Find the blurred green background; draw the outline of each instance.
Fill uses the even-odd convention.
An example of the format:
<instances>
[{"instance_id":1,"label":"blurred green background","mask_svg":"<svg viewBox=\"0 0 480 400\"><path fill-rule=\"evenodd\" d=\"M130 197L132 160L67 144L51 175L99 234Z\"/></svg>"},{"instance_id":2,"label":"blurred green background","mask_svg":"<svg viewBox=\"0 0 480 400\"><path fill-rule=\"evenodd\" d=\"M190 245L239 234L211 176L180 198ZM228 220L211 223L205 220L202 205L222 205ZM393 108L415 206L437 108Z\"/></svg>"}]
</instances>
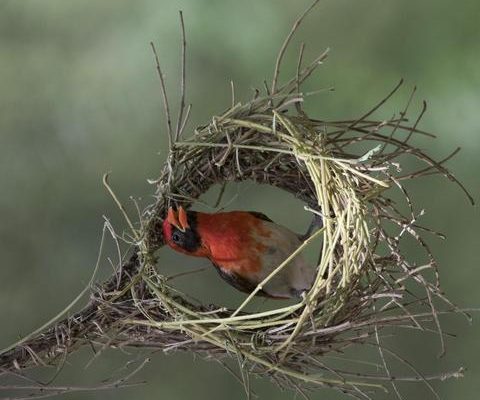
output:
<instances>
[{"instance_id":1,"label":"blurred green background","mask_svg":"<svg viewBox=\"0 0 480 400\"><path fill-rule=\"evenodd\" d=\"M294 19L311 1L265 0L191 0L187 1L133 0L0 0L0 322L0 347L4 347L33 330L63 308L88 282L96 257L104 214L110 218L119 233L126 227L101 184L102 173L112 171L112 183L120 198L138 197L143 207L152 201L153 188L145 179L156 177L166 154L161 95L148 42L155 41L162 60L173 102L178 98L179 58L178 9L184 10L188 40L188 99L193 105L190 129L224 110L230 101L229 80L235 80L237 99L245 99L271 75L276 54ZM308 112L319 118L351 118L361 114L388 92L402 76L407 80L404 89L377 116L387 119L402 108L413 85L418 85L418 100L428 99L429 109L420 127L438 134L438 140L418 142L433 155L440 158L459 145L464 150L448 165L479 200L480 140L480 2L476 0L449 1L445 0L324 0L306 21L293 45L305 40L309 58L329 46L332 50L330 58L310 82L307 89L335 86L336 90L309 99ZM457 187L439 178L425 179L409 186L418 207L428 211L422 222L447 234L447 242L428 238L438 259L446 293L460 306L479 306L480 260L479 214ZM149 384L132 389L65 395L69 399L244 399L243 387L219 365L188 354L158 354L141 375ZM446 320L446 329L459 337L448 341L447 357L437 360L438 340L434 335L417 336L417 341L396 337L393 344L423 371L432 372L467 366L466 379L433 384L444 399L477 399L480 388L480 330L477 317L471 327L460 317ZM303 206L285 194L248 184L228 188L230 208L258 209L299 231L305 228L304 214L290 212ZM108 351L88 369L83 368L92 355L86 350L74 356L60 378L62 382L91 383L106 377L129 356ZM243 297L226 288L212 270L189 278L178 279L178 284L208 302L223 299L231 305ZM254 380L254 388L260 398L292 399L295 394L280 391L268 381ZM191 261L162 249L161 260L182 272L203 262ZM416 399L426 394L422 385L408 384L400 386L406 398ZM284 74L295 71L297 48L291 47ZM336 393L322 391L312 394L312 399L341 399ZM112 270L104 260L101 275L105 278Z\"/></svg>"}]
</instances>

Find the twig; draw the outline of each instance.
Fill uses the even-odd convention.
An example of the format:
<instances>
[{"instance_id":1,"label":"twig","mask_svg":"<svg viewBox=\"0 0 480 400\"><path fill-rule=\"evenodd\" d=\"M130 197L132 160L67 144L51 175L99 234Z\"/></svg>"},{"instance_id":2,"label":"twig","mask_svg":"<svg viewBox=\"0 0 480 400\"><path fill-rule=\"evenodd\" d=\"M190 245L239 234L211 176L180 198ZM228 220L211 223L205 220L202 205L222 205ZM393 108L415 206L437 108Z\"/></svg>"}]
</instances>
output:
<instances>
[{"instance_id":1,"label":"twig","mask_svg":"<svg viewBox=\"0 0 480 400\"><path fill-rule=\"evenodd\" d=\"M160 81L162 98L163 98L165 116L166 118L167 130L168 138L169 150L172 150L174 142L174 139L172 131L171 117L168 99L167 95L164 75L162 71L159 59L154 43L150 41L150 45L156 62L156 67Z\"/></svg>"},{"instance_id":2,"label":"twig","mask_svg":"<svg viewBox=\"0 0 480 400\"><path fill-rule=\"evenodd\" d=\"M309 13L318 3L321 0L315 0L300 16L295 22L292 27L291 30L285 39L278 53L275 65L273 77L271 90L271 94L275 94L278 92L276 91L277 81L279 76L281 64L286 50L292 38L299 26L303 20Z\"/></svg>"},{"instance_id":3,"label":"twig","mask_svg":"<svg viewBox=\"0 0 480 400\"><path fill-rule=\"evenodd\" d=\"M180 18L180 22L182 34L182 43L181 50L182 48L181 65L182 72L181 75L181 96L178 115L176 127L175 138L175 142L178 141L183 129L182 128L185 124L186 120L187 119L183 120L183 114L185 107L186 78L186 38L184 22L183 15L182 11L179 12ZM188 112L187 115L188 118Z\"/></svg>"}]
</instances>

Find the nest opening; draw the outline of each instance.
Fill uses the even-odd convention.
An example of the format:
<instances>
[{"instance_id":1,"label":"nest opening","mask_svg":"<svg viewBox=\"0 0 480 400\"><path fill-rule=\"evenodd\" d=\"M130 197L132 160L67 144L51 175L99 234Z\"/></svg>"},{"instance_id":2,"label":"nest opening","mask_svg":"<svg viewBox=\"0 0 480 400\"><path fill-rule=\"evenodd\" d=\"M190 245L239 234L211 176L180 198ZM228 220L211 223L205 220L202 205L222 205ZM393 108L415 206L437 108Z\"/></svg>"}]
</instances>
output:
<instances>
[{"instance_id":1,"label":"nest opening","mask_svg":"<svg viewBox=\"0 0 480 400\"><path fill-rule=\"evenodd\" d=\"M253 211L260 212L266 215L276 223L287 228L303 237L312 224L312 213L305 210L305 203L295 197L290 193L276 187L247 180L239 182L229 182L221 185L217 184L212 187L196 201L192 203L191 208L197 211L211 213L235 210ZM231 308L235 308L246 295L234 289L223 281L216 270L210 262L203 258L192 257L173 251L165 245L155 254L162 261L156 270L164 276L172 286L196 299L203 304L216 304ZM256 296L244 311L257 311L288 304L296 300L272 300ZM321 250L321 236L302 251L302 257L311 265L317 265Z\"/></svg>"}]
</instances>

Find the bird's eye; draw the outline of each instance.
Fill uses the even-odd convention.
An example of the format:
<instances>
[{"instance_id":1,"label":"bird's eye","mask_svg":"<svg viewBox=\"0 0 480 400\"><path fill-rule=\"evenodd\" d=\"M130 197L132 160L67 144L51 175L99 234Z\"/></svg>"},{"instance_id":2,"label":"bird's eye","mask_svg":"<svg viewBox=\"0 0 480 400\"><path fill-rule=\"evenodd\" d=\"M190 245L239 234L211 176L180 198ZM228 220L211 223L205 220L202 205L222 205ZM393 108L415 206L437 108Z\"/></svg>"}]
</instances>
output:
<instances>
[{"instance_id":1,"label":"bird's eye","mask_svg":"<svg viewBox=\"0 0 480 400\"><path fill-rule=\"evenodd\" d=\"M173 242L177 243L181 241L181 237L179 233L178 232L174 232L172 236L172 238Z\"/></svg>"}]
</instances>

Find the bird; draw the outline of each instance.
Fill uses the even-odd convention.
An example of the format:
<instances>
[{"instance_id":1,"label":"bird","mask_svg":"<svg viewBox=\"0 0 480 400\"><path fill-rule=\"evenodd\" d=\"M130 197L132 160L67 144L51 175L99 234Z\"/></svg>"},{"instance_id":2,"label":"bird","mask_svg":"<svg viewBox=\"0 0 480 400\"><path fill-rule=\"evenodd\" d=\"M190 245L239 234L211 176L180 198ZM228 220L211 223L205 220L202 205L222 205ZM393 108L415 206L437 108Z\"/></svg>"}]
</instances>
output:
<instances>
[{"instance_id":1,"label":"bird","mask_svg":"<svg viewBox=\"0 0 480 400\"><path fill-rule=\"evenodd\" d=\"M306 234L302 236L281 225L277 224L264 214L256 211L230 211L214 213L207 213L189 210L185 211L183 207L176 209L170 207L163 222L163 233L166 244L175 251L191 256L207 258L226 282L241 292L250 293L300 246L304 238L310 234L314 227L320 225L315 218ZM267 298L286 299L302 297L311 287L316 275L316 266L308 264L300 253L295 257L282 269L260 288L256 294Z\"/></svg>"}]
</instances>

